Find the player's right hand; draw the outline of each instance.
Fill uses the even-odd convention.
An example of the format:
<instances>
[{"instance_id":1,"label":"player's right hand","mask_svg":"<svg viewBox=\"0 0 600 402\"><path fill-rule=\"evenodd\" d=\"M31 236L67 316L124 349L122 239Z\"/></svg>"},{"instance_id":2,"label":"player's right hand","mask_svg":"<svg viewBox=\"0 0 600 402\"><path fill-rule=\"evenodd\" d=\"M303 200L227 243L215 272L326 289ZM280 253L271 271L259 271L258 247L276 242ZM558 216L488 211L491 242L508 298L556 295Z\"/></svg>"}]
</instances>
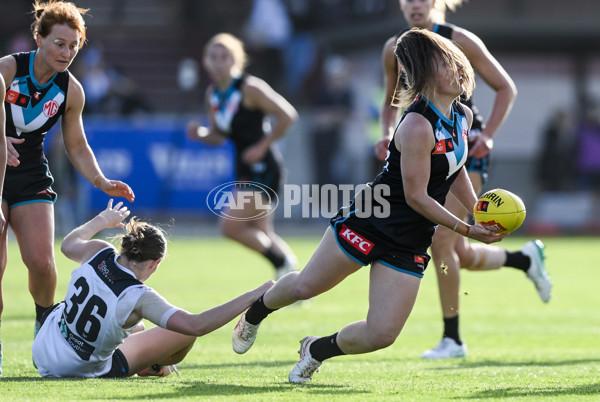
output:
<instances>
[{"instance_id":1,"label":"player's right hand","mask_svg":"<svg viewBox=\"0 0 600 402\"><path fill-rule=\"evenodd\" d=\"M113 199L110 199L108 202L107 208L97 215L104 220L103 228L109 228L124 227L123 220L127 218L130 214L130 212L126 206L123 206L123 202L118 202L113 208Z\"/></svg>"}]
</instances>

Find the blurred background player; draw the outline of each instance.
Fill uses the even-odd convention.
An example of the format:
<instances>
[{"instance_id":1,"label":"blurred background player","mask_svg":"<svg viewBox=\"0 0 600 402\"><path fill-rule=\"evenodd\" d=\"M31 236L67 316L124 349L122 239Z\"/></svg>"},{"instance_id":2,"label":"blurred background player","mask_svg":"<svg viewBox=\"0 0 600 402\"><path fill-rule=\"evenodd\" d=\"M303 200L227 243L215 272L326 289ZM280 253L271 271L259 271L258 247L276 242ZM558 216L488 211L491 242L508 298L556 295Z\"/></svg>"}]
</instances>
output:
<instances>
[{"instance_id":1,"label":"blurred background player","mask_svg":"<svg viewBox=\"0 0 600 402\"><path fill-rule=\"evenodd\" d=\"M126 233L120 236L120 255L112 244L92 237L103 229L125 227L123 221L131 212L119 202L114 206L111 198L106 209L85 224L75 229L64 238L61 249L66 256L80 264L72 273L65 299L48 314L33 344L33 359L40 374L45 377L127 377L135 374L165 376L176 370L176 364L183 360L198 337L214 331L233 319L274 284L270 281L226 303L199 314L192 314L170 304L153 289L142 284L157 270L167 251L167 242L162 230L150 224L131 218L126 227ZM145 330L141 319L147 319L158 326Z\"/></svg>"},{"instance_id":2,"label":"blurred background player","mask_svg":"<svg viewBox=\"0 0 600 402\"><path fill-rule=\"evenodd\" d=\"M436 268L444 325L444 333L441 341L434 349L426 351L421 357L434 358L465 357L467 349L459 334L459 303L460 267L472 270L492 270L506 266L521 269L534 284L543 302L549 302L551 295L551 283L544 264L544 244L539 240L533 240L525 244L520 251L511 252L500 247L469 243L465 238L440 225L434 236L431 249ZM474 118L469 137L469 159L465 165L476 193L480 194L487 177L489 154L493 146L493 137L509 113L517 93L516 87L508 74L490 53L482 41L471 32L445 22L446 7L454 10L463 0L399 0L400 7L407 22L411 26L430 30L457 43L481 78L495 91L495 99L489 118L485 124L477 109L468 98L461 98L473 111ZM378 159L385 160L389 142L392 137L399 113L398 108L392 105L395 87L399 76L399 70L393 52L398 34L386 41L382 57L386 95L381 111L381 122L383 130L383 139L375 146ZM468 213L454 197L448 197L445 206L453 213L463 219L467 219Z\"/></svg>"},{"instance_id":3,"label":"blurred background player","mask_svg":"<svg viewBox=\"0 0 600 402\"><path fill-rule=\"evenodd\" d=\"M477 198L464 167L468 151L467 133L473 118L471 111L457 101L463 92L471 93L474 83L474 73L464 54L450 41L427 30L414 29L401 35L395 51L398 61L407 67L407 80L412 84L400 100L407 108L390 143L387 161L383 170L349 207L342 208L330 221L330 225L313 255L303 270L285 275L241 316L233 332L232 342L235 353L245 353L255 341L260 323L271 313L298 300L311 298L329 290L364 266L370 265L368 311L366 319L349 324L333 335L323 337L307 336L301 340L300 360L288 375L291 383L307 383L324 360L339 355L369 353L392 345L400 333L412 310L424 272L430 258L427 253L436 225L444 226L464 236L488 243L501 241L506 235L497 235L478 225L470 225L454 215L442 205L450 190L460 200L464 208L471 209ZM388 190L377 198L378 188ZM436 151L441 143L445 152Z\"/></svg>"},{"instance_id":4,"label":"blurred background player","mask_svg":"<svg viewBox=\"0 0 600 402\"><path fill-rule=\"evenodd\" d=\"M22 258L29 271L29 290L35 302L36 312L34 335L39 328L41 317L45 309L53 305L57 278L54 256L54 205L57 195L51 188L53 181L43 149L43 144L46 132L60 119L65 150L71 162L84 177L107 194L114 197L123 197L132 203L134 195L130 187L123 182L107 179L103 174L87 142L82 123L82 112L84 105L84 93L80 84L67 69L86 40L86 29L83 16L87 11L67 2L51 1L44 3L36 1L34 5L34 21L31 28L37 47L35 51L13 54L0 58L0 72L7 86L4 101L8 155L2 202L2 211L18 242ZM0 280L3 276L7 263L7 230L0 235ZM4 307L0 291L0 313Z\"/></svg>"},{"instance_id":5,"label":"blurred background player","mask_svg":"<svg viewBox=\"0 0 600 402\"><path fill-rule=\"evenodd\" d=\"M233 142L236 153L236 180L257 183L268 187L274 195L278 193L284 179L284 169L281 156L272 143L280 139L297 119L297 113L293 106L261 79L244 73L247 59L243 44L239 39L228 33L220 33L209 40L204 50L204 66L214 83L207 88L206 101L210 123L209 127L200 126L197 122L189 122L187 130L190 138L212 145L218 145L228 139ZM257 219L251 219L258 215L255 203L245 203L243 208L231 209L226 213L234 219L222 219L222 232L228 237L263 255L273 264L278 278L296 268L296 258L286 243L275 233L273 225L273 214L268 214ZM265 132L265 119L267 115L275 119L270 132Z\"/></svg>"}]
</instances>

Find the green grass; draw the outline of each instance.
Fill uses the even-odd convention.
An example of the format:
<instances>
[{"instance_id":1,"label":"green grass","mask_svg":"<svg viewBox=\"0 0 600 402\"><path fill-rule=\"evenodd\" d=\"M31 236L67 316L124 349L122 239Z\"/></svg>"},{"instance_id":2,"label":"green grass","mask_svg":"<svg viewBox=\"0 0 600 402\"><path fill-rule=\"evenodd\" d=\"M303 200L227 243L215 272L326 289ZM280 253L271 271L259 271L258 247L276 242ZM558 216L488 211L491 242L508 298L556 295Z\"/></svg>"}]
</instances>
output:
<instances>
[{"instance_id":1,"label":"green grass","mask_svg":"<svg viewBox=\"0 0 600 402\"><path fill-rule=\"evenodd\" d=\"M198 340L194 348L180 366L182 377L134 378L119 380L40 379L31 362L31 350L34 309L27 287L27 271L21 262L16 244L9 244L9 262L4 281L5 310L2 321L2 340L4 355L3 376L0 380L0 400L122 400L145 399L262 400L479 400L498 399L507 400L540 399L549 400L600 399L600 301L597 288L600 283L598 238L549 238L544 240L547 246L548 267L555 285L553 299L547 304L542 303L523 273L508 268L486 273L463 272L461 290L462 313L461 318L462 335L470 347L468 358L439 361L424 361L418 356L438 342L442 330L435 274L431 269L426 273L415 308L403 332L392 347L371 354L339 357L326 361L311 383L300 386L287 384L287 374L297 360L298 341L305 335L330 335L348 323L364 318L367 310L367 269L362 270L331 291L303 304L287 307L264 322L255 346L244 356L232 352L230 338L234 322ZM224 302L272 277L272 271L263 258L228 240L204 238L194 239L172 238L169 255L157 273L148 282L173 303L190 311L198 312ZM319 238L289 238L302 264L309 260ZM63 297L74 263L65 259L57 249L59 273L57 301ZM526 239L516 237L504 240L503 245L511 249L519 248Z\"/></svg>"}]
</instances>

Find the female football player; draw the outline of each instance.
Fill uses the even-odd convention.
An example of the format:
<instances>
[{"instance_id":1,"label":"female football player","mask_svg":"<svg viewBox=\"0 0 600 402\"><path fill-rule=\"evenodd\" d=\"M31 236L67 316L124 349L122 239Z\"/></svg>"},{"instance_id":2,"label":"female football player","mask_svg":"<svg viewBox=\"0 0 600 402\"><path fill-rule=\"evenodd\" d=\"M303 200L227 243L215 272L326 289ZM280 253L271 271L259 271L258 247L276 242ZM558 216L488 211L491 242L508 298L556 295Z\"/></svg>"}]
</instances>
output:
<instances>
[{"instance_id":1,"label":"female football player","mask_svg":"<svg viewBox=\"0 0 600 402\"><path fill-rule=\"evenodd\" d=\"M197 337L204 335L224 325L243 311L272 285L272 280L228 302L199 314L192 314L170 304L154 290L143 284L158 268L166 253L167 243L163 232L157 227L131 218L126 226L121 222L131 213L121 202L113 206L112 198L104 211L66 236L61 246L62 253L82 266L73 270L65 299L45 315L43 323L33 345L33 359L40 374L45 377L127 377L135 374L165 376L176 370L176 366L190 351ZM120 253L109 242L91 238L104 228L126 227L126 233L121 236ZM156 327L145 330L140 322L144 318L154 323Z\"/></svg>"}]
</instances>

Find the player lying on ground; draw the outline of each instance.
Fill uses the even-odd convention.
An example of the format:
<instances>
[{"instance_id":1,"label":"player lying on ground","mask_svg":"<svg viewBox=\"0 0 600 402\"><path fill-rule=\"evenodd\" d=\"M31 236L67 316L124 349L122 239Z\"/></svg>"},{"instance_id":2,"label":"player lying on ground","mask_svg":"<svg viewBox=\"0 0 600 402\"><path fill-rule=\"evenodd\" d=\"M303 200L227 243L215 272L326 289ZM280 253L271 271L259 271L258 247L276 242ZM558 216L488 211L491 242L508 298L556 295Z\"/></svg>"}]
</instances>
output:
<instances>
[{"instance_id":1,"label":"player lying on ground","mask_svg":"<svg viewBox=\"0 0 600 402\"><path fill-rule=\"evenodd\" d=\"M153 289L143 284L158 268L166 253L167 245L164 233L161 229L133 218L124 226L123 221L131 212L119 202L113 207L111 198L106 209L91 220L67 235L60 249L69 258L81 264L72 274L65 300L49 310L33 345L33 359L40 374L46 377L127 377L135 374L164 376L170 374L191 349L197 337L207 334L229 322L247 308L274 284L270 281L228 302L199 314L192 314L170 304ZM90 239L101 230L125 226L126 232L121 238L121 254L106 240ZM154 323L156 327L145 329L140 321L144 318Z\"/></svg>"}]
</instances>

